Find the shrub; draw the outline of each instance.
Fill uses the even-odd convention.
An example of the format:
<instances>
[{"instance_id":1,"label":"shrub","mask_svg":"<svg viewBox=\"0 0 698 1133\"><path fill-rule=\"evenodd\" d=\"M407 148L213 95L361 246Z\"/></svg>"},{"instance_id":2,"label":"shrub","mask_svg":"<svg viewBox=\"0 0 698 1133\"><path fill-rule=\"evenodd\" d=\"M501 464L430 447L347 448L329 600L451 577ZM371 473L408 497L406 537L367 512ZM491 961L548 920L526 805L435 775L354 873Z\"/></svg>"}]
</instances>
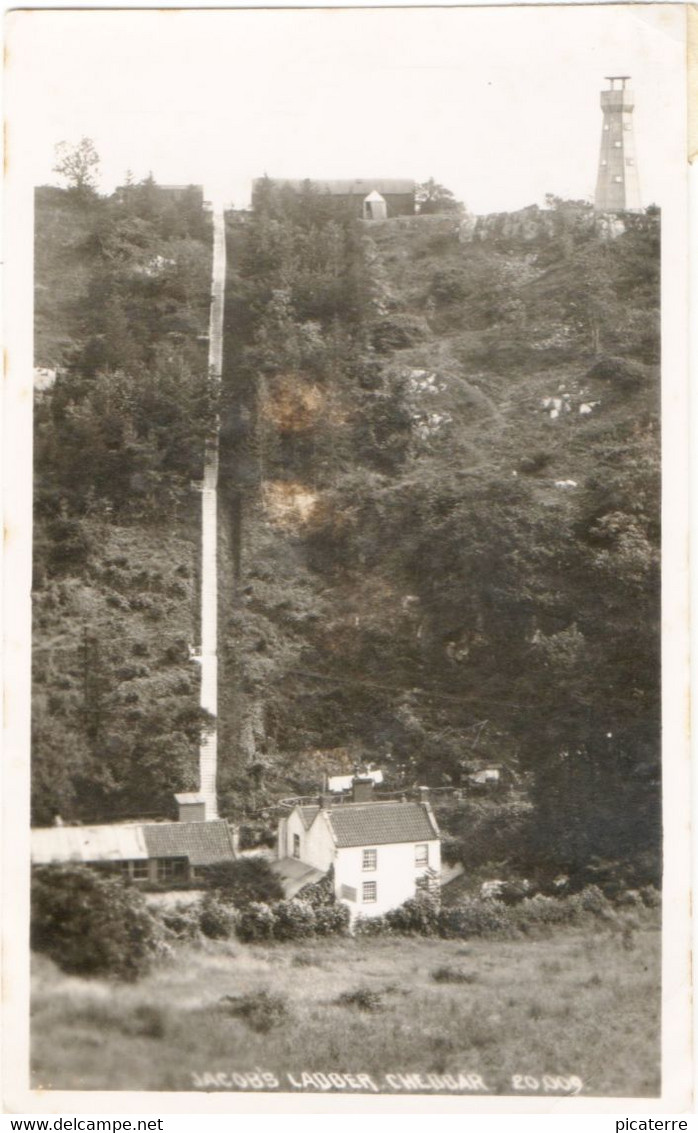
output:
<instances>
[{"instance_id":1,"label":"shrub","mask_svg":"<svg viewBox=\"0 0 698 1133\"><path fill-rule=\"evenodd\" d=\"M315 909L315 931L317 935L322 936L347 933L350 922L350 912L348 906L342 903L331 905L321 906Z\"/></svg>"},{"instance_id":2,"label":"shrub","mask_svg":"<svg viewBox=\"0 0 698 1133\"><path fill-rule=\"evenodd\" d=\"M298 898L278 902L273 906L274 924L273 933L275 938L279 940L292 940L303 939L314 935L316 921L315 912L309 903Z\"/></svg>"},{"instance_id":3,"label":"shrub","mask_svg":"<svg viewBox=\"0 0 698 1133\"><path fill-rule=\"evenodd\" d=\"M236 933L240 940L248 942L267 941L273 938L276 919L271 907L263 902L252 902L241 911L236 926Z\"/></svg>"},{"instance_id":4,"label":"shrub","mask_svg":"<svg viewBox=\"0 0 698 1133\"><path fill-rule=\"evenodd\" d=\"M621 390L628 391L635 390L646 384L648 380L648 371L643 365L631 359L612 356L606 356L597 360L587 373L587 378L593 378L610 381Z\"/></svg>"},{"instance_id":5,"label":"shrub","mask_svg":"<svg viewBox=\"0 0 698 1133\"><path fill-rule=\"evenodd\" d=\"M309 904L315 909L335 904L334 881L334 869L331 867L327 874L318 881L305 886L299 891L298 896Z\"/></svg>"},{"instance_id":6,"label":"shrub","mask_svg":"<svg viewBox=\"0 0 698 1133\"><path fill-rule=\"evenodd\" d=\"M391 927L388 923L386 917L382 915L370 917L359 914L354 921L353 926L353 931L355 935L364 936L373 936L386 935L391 933Z\"/></svg>"},{"instance_id":7,"label":"shrub","mask_svg":"<svg viewBox=\"0 0 698 1133\"><path fill-rule=\"evenodd\" d=\"M199 906L199 926L203 935L211 939L226 939L233 935L235 930L236 920L235 910L231 906L220 901L214 895L207 893L202 899Z\"/></svg>"},{"instance_id":8,"label":"shrub","mask_svg":"<svg viewBox=\"0 0 698 1133\"><path fill-rule=\"evenodd\" d=\"M40 866L34 873L32 887L31 942L34 949L47 955L65 971L87 976L110 976L124 980L134 980L146 972L161 943L161 934L156 920L149 913L142 895L113 875L103 875L87 866Z\"/></svg>"},{"instance_id":9,"label":"shrub","mask_svg":"<svg viewBox=\"0 0 698 1133\"><path fill-rule=\"evenodd\" d=\"M388 912L385 919L389 927L397 932L410 934L433 935L438 928L439 905L432 896L426 893L420 895L413 899L409 899L397 908Z\"/></svg>"},{"instance_id":10,"label":"shrub","mask_svg":"<svg viewBox=\"0 0 698 1133\"><path fill-rule=\"evenodd\" d=\"M646 885L640 889L640 896L645 906L649 908L655 908L661 906L661 893L652 885Z\"/></svg>"},{"instance_id":11,"label":"shrub","mask_svg":"<svg viewBox=\"0 0 698 1133\"><path fill-rule=\"evenodd\" d=\"M440 983L471 984L477 981L478 975L476 972L458 967L444 965L431 971L431 977L435 982Z\"/></svg>"},{"instance_id":12,"label":"shrub","mask_svg":"<svg viewBox=\"0 0 698 1133\"><path fill-rule=\"evenodd\" d=\"M428 325L424 319L408 314L395 314L380 321L372 329L372 343L376 351L380 353L389 353L394 350L409 348L428 338L430 334Z\"/></svg>"},{"instance_id":13,"label":"shrub","mask_svg":"<svg viewBox=\"0 0 698 1133\"><path fill-rule=\"evenodd\" d=\"M448 937L493 936L516 936L516 924L517 910L509 908L502 903L492 899L465 898L458 905L448 908L442 909L439 915L438 925L441 935Z\"/></svg>"},{"instance_id":14,"label":"shrub","mask_svg":"<svg viewBox=\"0 0 698 1133\"><path fill-rule=\"evenodd\" d=\"M342 992L335 1002L341 1006L354 1006L364 1011L371 1012L375 1012L383 1010L384 1006L382 997L379 992L364 987L351 991Z\"/></svg>"},{"instance_id":15,"label":"shrub","mask_svg":"<svg viewBox=\"0 0 698 1133\"><path fill-rule=\"evenodd\" d=\"M252 903L268 903L284 897L283 890L278 876L274 873L268 860L260 856L251 856L211 866L205 870L205 881L208 887L216 893L220 899L233 904L240 909Z\"/></svg>"},{"instance_id":16,"label":"shrub","mask_svg":"<svg viewBox=\"0 0 698 1133\"><path fill-rule=\"evenodd\" d=\"M262 990L238 997L228 996L223 997L220 1002L228 1013L243 1020L253 1030L259 1033L267 1033L271 1030L285 1023L288 1017L288 1009L285 997Z\"/></svg>"},{"instance_id":17,"label":"shrub","mask_svg":"<svg viewBox=\"0 0 698 1133\"><path fill-rule=\"evenodd\" d=\"M200 934L200 923L199 910L196 904L189 904L177 903L171 908L163 908L158 911L158 916L168 933L180 940L194 941L198 939Z\"/></svg>"}]
</instances>

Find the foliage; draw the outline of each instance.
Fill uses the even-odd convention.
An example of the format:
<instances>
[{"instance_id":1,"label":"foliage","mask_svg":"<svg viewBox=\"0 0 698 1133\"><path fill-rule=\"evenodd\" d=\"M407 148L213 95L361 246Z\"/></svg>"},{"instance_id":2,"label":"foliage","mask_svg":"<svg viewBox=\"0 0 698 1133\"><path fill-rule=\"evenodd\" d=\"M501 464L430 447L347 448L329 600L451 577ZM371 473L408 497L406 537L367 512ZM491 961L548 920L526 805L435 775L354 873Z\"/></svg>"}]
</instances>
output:
<instances>
[{"instance_id":1,"label":"foliage","mask_svg":"<svg viewBox=\"0 0 698 1133\"><path fill-rule=\"evenodd\" d=\"M457 201L453 193L447 188L431 179L417 185L415 195L417 210L420 215L429 215L439 213L448 213L457 212L462 209L462 205Z\"/></svg>"},{"instance_id":2,"label":"foliage","mask_svg":"<svg viewBox=\"0 0 698 1133\"><path fill-rule=\"evenodd\" d=\"M226 1013L243 1020L252 1030L261 1034L265 1034L287 1023L289 1013L286 997L263 990L238 997L225 996L220 1002Z\"/></svg>"},{"instance_id":3,"label":"foliage","mask_svg":"<svg viewBox=\"0 0 698 1133\"><path fill-rule=\"evenodd\" d=\"M476 982L478 978L478 974L473 970L451 965L443 965L436 968L431 971L431 978L438 983L467 984L472 984Z\"/></svg>"},{"instance_id":4,"label":"foliage","mask_svg":"<svg viewBox=\"0 0 698 1133\"><path fill-rule=\"evenodd\" d=\"M211 939L227 939L235 934L236 920L236 912L228 903L218 900L212 893L207 893L201 900L198 912L199 924L200 929L204 936Z\"/></svg>"},{"instance_id":5,"label":"foliage","mask_svg":"<svg viewBox=\"0 0 698 1133\"><path fill-rule=\"evenodd\" d=\"M384 1010L384 1003L383 998L380 993L370 988L365 987L361 987L351 991L345 991L337 998L336 1003L341 1006L357 1007L359 1010L372 1013Z\"/></svg>"},{"instance_id":6,"label":"foliage","mask_svg":"<svg viewBox=\"0 0 698 1133\"><path fill-rule=\"evenodd\" d=\"M240 940L248 942L268 941L273 938L276 920L273 909L267 904L263 902L251 902L240 912L236 927L236 932Z\"/></svg>"},{"instance_id":7,"label":"foliage","mask_svg":"<svg viewBox=\"0 0 698 1133\"><path fill-rule=\"evenodd\" d=\"M157 953L160 939L156 923L148 911L142 896L118 878L84 866L40 866L33 873L32 889L31 944L35 950L46 954L67 972L89 976L107 976L129 981L136 980L146 972Z\"/></svg>"},{"instance_id":8,"label":"foliage","mask_svg":"<svg viewBox=\"0 0 698 1133\"><path fill-rule=\"evenodd\" d=\"M277 875L272 869L268 860L261 856L246 856L230 862L223 862L206 868L204 872L207 886L224 902L233 904L237 909L244 909L252 903L263 903L267 904L283 897L283 889Z\"/></svg>"},{"instance_id":9,"label":"foliage","mask_svg":"<svg viewBox=\"0 0 698 1133\"><path fill-rule=\"evenodd\" d=\"M56 147L56 163L53 170L67 182L67 187L83 195L95 192L97 183L100 160L93 142L87 137L82 137L78 143L72 145L66 142L60 142Z\"/></svg>"},{"instance_id":10,"label":"foliage","mask_svg":"<svg viewBox=\"0 0 698 1133\"><path fill-rule=\"evenodd\" d=\"M316 922L315 912L312 905L298 898L294 898L276 902L273 906L274 918L274 938L282 941L304 939L314 934Z\"/></svg>"},{"instance_id":11,"label":"foliage","mask_svg":"<svg viewBox=\"0 0 698 1133\"><path fill-rule=\"evenodd\" d=\"M388 926L392 931L410 934L415 933L423 935L430 935L437 931L439 912L439 905L436 899L426 893L422 893L413 899L409 899L397 908L385 914L385 919Z\"/></svg>"}]
</instances>

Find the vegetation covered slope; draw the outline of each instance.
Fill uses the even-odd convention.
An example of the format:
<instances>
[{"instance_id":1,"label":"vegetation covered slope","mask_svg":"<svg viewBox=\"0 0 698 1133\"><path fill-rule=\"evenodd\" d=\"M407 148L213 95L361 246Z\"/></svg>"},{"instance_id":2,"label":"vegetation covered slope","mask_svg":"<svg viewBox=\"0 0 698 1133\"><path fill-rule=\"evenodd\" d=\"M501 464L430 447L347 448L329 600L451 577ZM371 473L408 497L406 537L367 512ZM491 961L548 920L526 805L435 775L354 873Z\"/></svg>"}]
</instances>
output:
<instances>
[{"instance_id":1,"label":"vegetation covered slope","mask_svg":"<svg viewBox=\"0 0 698 1133\"><path fill-rule=\"evenodd\" d=\"M202 722L198 704L198 674L186 647L197 637L198 497L190 491L190 480L200 476L205 432L213 420L214 401L206 370L206 345L196 338L207 330L211 247L210 222L193 198L170 204L150 179L105 199L87 191L39 189L36 196L36 362L58 371L55 386L35 402L34 494L33 817L49 823L58 812L66 819L167 812L173 790L196 785L198 740Z\"/></svg>"},{"instance_id":2,"label":"vegetation covered slope","mask_svg":"<svg viewBox=\"0 0 698 1133\"><path fill-rule=\"evenodd\" d=\"M220 781L223 813L249 817L285 793L316 790L321 770L367 757L382 766L393 783L455 783L480 758L505 762L531 794L533 822L513 806L501 808L496 844L525 867L583 868L593 858L625 859L649 882L659 870L659 449L658 394L659 218L653 211L616 223L596 220L587 206L551 200L547 209L464 222L452 212L364 225L312 190L284 191L269 183L254 215L229 215L224 389L221 408ZM63 366L53 393L36 406L35 816L48 822L57 808L70 817L164 808L171 790L193 784L199 716L186 642L195 640L197 510L187 488L198 473L212 404L200 334L206 322L211 237L201 212L163 203L150 183L108 200L44 192L37 213L37 362Z\"/></svg>"},{"instance_id":3,"label":"vegetation covered slope","mask_svg":"<svg viewBox=\"0 0 698 1133\"><path fill-rule=\"evenodd\" d=\"M571 868L597 857L630 858L649 879L658 872L658 622L659 492L658 375L658 218L652 211L613 227L584 206L551 200L550 209L463 225L453 216L423 216L369 225L352 222L311 190L295 195L269 185L268 198L251 219L231 219L227 399L223 444L232 558L238 567L225 603L223 646L231 679L224 683L221 725L226 734L228 806L246 796L266 802L283 787L311 791L329 758L372 757L398 781L455 782L476 758L502 759L532 784L535 817L517 854Z\"/></svg>"}]
</instances>

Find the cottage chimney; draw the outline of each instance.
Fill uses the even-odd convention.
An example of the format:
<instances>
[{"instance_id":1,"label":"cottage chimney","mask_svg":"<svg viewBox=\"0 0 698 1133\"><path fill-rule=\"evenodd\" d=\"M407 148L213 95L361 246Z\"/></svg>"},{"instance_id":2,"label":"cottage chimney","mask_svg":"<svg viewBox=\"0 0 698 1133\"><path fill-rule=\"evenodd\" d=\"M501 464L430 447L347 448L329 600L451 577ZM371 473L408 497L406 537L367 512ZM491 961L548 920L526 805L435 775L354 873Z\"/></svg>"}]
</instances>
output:
<instances>
[{"instance_id":1,"label":"cottage chimney","mask_svg":"<svg viewBox=\"0 0 698 1133\"><path fill-rule=\"evenodd\" d=\"M352 790L354 803L359 803L371 802L373 799L373 780L370 778L355 777L353 781L353 786Z\"/></svg>"},{"instance_id":2,"label":"cottage chimney","mask_svg":"<svg viewBox=\"0 0 698 1133\"><path fill-rule=\"evenodd\" d=\"M418 791L419 800L422 804L429 801L429 788L426 786L419 786Z\"/></svg>"},{"instance_id":3,"label":"cottage chimney","mask_svg":"<svg viewBox=\"0 0 698 1133\"><path fill-rule=\"evenodd\" d=\"M332 797L329 792L323 791L318 798L318 802L321 809L329 809L332 804Z\"/></svg>"},{"instance_id":4,"label":"cottage chimney","mask_svg":"<svg viewBox=\"0 0 698 1133\"><path fill-rule=\"evenodd\" d=\"M183 793L174 795L178 806L178 821L183 822L202 822L206 821L206 800L201 796L194 793Z\"/></svg>"}]
</instances>

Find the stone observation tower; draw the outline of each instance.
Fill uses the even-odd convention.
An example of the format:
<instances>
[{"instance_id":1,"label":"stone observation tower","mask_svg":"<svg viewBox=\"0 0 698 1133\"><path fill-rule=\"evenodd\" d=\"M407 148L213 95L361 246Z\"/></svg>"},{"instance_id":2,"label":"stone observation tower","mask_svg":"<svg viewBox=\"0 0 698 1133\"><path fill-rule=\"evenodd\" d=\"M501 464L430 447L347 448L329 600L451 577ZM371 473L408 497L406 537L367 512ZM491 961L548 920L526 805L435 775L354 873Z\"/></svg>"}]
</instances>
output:
<instances>
[{"instance_id":1,"label":"stone observation tower","mask_svg":"<svg viewBox=\"0 0 698 1133\"><path fill-rule=\"evenodd\" d=\"M633 127L634 94L627 86L630 76L606 76L611 88L601 92L600 100L603 113L603 126L595 201L595 210L606 212L641 210L641 206Z\"/></svg>"}]
</instances>

